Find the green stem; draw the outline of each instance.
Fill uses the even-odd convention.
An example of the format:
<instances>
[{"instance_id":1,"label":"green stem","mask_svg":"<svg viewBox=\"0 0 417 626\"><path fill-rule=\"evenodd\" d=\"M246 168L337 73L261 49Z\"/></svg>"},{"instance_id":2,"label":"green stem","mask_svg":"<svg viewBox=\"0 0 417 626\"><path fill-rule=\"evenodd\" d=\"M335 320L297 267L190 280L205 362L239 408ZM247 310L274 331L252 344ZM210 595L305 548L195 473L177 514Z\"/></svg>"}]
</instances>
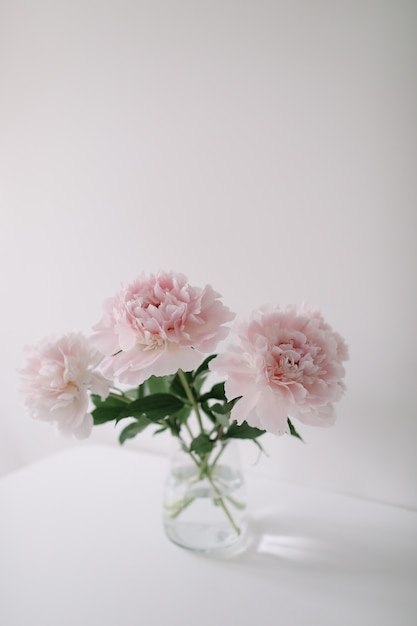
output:
<instances>
[{"instance_id":1,"label":"green stem","mask_svg":"<svg viewBox=\"0 0 417 626\"><path fill-rule=\"evenodd\" d=\"M209 458L212 452L208 452L204 457L200 466L200 475L199 473L200 478L203 478L205 473L209 471L207 469ZM218 461L218 460L224 451L226 447L226 445L221 445L221 447L211 464L210 469L210 473L213 471Z\"/></svg>"},{"instance_id":2,"label":"green stem","mask_svg":"<svg viewBox=\"0 0 417 626\"><path fill-rule=\"evenodd\" d=\"M178 438L181 443L182 449L184 452L185 453L189 454L189 455L198 468L200 468L200 464L198 460L194 457L193 453L188 448L186 444L180 435L178 433Z\"/></svg>"},{"instance_id":3,"label":"green stem","mask_svg":"<svg viewBox=\"0 0 417 626\"><path fill-rule=\"evenodd\" d=\"M192 441L194 437L189 425L186 421L184 425L191 439Z\"/></svg>"},{"instance_id":4,"label":"green stem","mask_svg":"<svg viewBox=\"0 0 417 626\"><path fill-rule=\"evenodd\" d=\"M200 466L199 478L200 480L204 478L204 474L205 476L208 472L208 468L207 467L209 458L211 453L210 452L206 454L202 460Z\"/></svg>"},{"instance_id":5,"label":"green stem","mask_svg":"<svg viewBox=\"0 0 417 626\"><path fill-rule=\"evenodd\" d=\"M214 468L218 460L223 453L226 447L226 445L221 445L221 447L214 459L211 466L211 469L215 469Z\"/></svg>"},{"instance_id":6,"label":"green stem","mask_svg":"<svg viewBox=\"0 0 417 626\"><path fill-rule=\"evenodd\" d=\"M214 490L219 496L216 500L223 510L231 525L235 532L239 536L241 532L239 527L235 523L233 518L224 502L223 497L221 493L215 484L212 478L211 474L207 473L207 477Z\"/></svg>"},{"instance_id":7,"label":"green stem","mask_svg":"<svg viewBox=\"0 0 417 626\"><path fill-rule=\"evenodd\" d=\"M201 433L204 433L204 428L202 422L201 416L198 405L195 400L194 396L191 389L186 377L182 369L178 369L178 375L180 379L188 399L195 412L200 429Z\"/></svg>"},{"instance_id":8,"label":"green stem","mask_svg":"<svg viewBox=\"0 0 417 626\"><path fill-rule=\"evenodd\" d=\"M193 455L192 451L188 449L180 435L178 436L183 448L190 456L199 469L198 480L207 479L218 497L214 498L215 503L220 506L236 534L239 536L241 532L225 503L223 495L215 483L212 473L218 461L226 446L222 445L211 464L209 464L210 452L202 457L197 458ZM187 397L190 404L195 413L201 433L205 435L205 430L203 424L198 404L195 399L192 390L182 369L178 369L178 374ZM170 515L176 517L193 502L194 498L185 498L182 502L178 503ZM189 426L186 421L185 427L192 441L193 436ZM218 442L224 430L220 429L215 441Z\"/></svg>"},{"instance_id":9,"label":"green stem","mask_svg":"<svg viewBox=\"0 0 417 626\"><path fill-rule=\"evenodd\" d=\"M172 505L166 506L167 511L170 517L174 519L186 508L194 501L194 497L187 497L189 498L184 498L173 503Z\"/></svg>"},{"instance_id":10,"label":"green stem","mask_svg":"<svg viewBox=\"0 0 417 626\"><path fill-rule=\"evenodd\" d=\"M122 393L124 392L116 393L110 392L108 397L114 398L122 401L128 404L129 404L133 401L127 397Z\"/></svg>"},{"instance_id":11,"label":"green stem","mask_svg":"<svg viewBox=\"0 0 417 626\"><path fill-rule=\"evenodd\" d=\"M221 492L215 483L212 475L215 465L226 446L222 446L221 450L217 454L212 464L208 466L209 453L199 462L194 456L191 451L186 451L199 469L198 480L202 480L206 477L218 497L214 501L221 507L235 532L239 536L241 532L239 528L236 524L231 514L224 501L224 498ZM173 518L177 517L181 512L193 502L195 498L194 497L184 498L183 501L174 506L170 515ZM243 508L234 499L229 496L225 497L238 508ZM186 449L185 444L181 437L178 438Z\"/></svg>"}]
</instances>

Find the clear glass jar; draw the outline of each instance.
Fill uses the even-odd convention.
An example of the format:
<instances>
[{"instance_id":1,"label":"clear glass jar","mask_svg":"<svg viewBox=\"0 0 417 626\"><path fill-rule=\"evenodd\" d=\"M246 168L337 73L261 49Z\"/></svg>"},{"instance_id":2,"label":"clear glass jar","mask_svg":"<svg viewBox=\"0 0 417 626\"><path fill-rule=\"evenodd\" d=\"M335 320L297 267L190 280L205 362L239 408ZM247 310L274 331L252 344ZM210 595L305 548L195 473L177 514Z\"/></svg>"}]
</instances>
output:
<instances>
[{"instance_id":1,"label":"clear glass jar","mask_svg":"<svg viewBox=\"0 0 417 626\"><path fill-rule=\"evenodd\" d=\"M242 542L247 527L246 508L246 488L241 466L238 445L236 441L231 440L226 442L218 442L210 453L204 456L199 456L183 449L177 441L171 458L164 491L163 515L165 532L170 540L181 547L200 552L215 552L227 550Z\"/></svg>"}]
</instances>

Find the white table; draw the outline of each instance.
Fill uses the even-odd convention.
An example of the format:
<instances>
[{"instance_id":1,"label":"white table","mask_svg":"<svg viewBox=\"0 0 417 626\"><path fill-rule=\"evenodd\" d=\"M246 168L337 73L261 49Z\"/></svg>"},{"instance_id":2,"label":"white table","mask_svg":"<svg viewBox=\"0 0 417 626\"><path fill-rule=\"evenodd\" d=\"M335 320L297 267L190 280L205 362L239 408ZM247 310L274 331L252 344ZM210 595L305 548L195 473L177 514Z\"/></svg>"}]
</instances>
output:
<instances>
[{"instance_id":1,"label":"white table","mask_svg":"<svg viewBox=\"0 0 417 626\"><path fill-rule=\"evenodd\" d=\"M61 453L0 479L0 626L151 626L155 625L236 626L300 625L305 626L415 626L417 622L417 512L397 508L248 476L251 533L246 551L232 557L222 559L193 554L174 546L164 536L161 518L162 487L167 465L166 458L124 449L86 445Z\"/></svg>"}]
</instances>

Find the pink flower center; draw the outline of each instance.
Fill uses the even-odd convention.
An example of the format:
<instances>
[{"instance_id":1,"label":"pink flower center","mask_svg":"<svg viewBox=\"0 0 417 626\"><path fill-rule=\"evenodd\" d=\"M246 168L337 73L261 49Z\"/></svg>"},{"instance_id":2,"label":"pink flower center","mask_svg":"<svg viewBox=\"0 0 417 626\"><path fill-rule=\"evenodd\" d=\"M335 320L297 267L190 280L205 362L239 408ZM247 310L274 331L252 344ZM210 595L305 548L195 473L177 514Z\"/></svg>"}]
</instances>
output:
<instances>
[{"instance_id":1,"label":"pink flower center","mask_svg":"<svg viewBox=\"0 0 417 626\"><path fill-rule=\"evenodd\" d=\"M271 349L271 362L267 364L268 377L271 382L276 383L285 383L302 382L303 377L302 360L302 356L298 350L294 348L292 339L289 343L277 345Z\"/></svg>"},{"instance_id":2,"label":"pink flower center","mask_svg":"<svg viewBox=\"0 0 417 626\"><path fill-rule=\"evenodd\" d=\"M184 334L186 322L191 317L194 308L198 310L198 297L195 302L190 301L190 295L172 285L161 285L157 283L152 287L135 284L131 291L127 293L125 307L131 327L138 333L136 340L137 344L145 345L148 350L157 348L168 342L177 342L186 340Z\"/></svg>"},{"instance_id":3,"label":"pink flower center","mask_svg":"<svg viewBox=\"0 0 417 626\"><path fill-rule=\"evenodd\" d=\"M311 384L321 370L318 364L320 348L310 343L304 334L296 331L281 331L277 339L270 343L265 355L266 363L266 374L269 381L272 385L290 385L298 383L304 385Z\"/></svg>"}]
</instances>

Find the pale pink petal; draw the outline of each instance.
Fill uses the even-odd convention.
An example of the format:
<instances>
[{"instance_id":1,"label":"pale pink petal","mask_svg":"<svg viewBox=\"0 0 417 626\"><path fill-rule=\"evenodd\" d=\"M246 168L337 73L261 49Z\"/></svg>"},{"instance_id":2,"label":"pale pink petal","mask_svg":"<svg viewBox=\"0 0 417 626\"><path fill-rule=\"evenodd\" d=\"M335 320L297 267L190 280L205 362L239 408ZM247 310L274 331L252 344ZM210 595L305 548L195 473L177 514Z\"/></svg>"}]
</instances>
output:
<instances>
[{"instance_id":1,"label":"pale pink petal","mask_svg":"<svg viewBox=\"0 0 417 626\"><path fill-rule=\"evenodd\" d=\"M31 348L28 352L26 365L20 370L21 382L21 391L26 409L32 418L54 422L59 432L84 437L91 431L92 419L88 412L89 406L89 392L98 393L104 399L109 393L109 384L96 369L102 357L82 333L69 333L59 338L46 338Z\"/></svg>"},{"instance_id":2,"label":"pale pink petal","mask_svg":"<svg viewBox=\"0 0 417 626\"><path fill-rule=\"evenodd\" d=\"M235 317L220 301L219 296L209 285L202 289L189 285L185 276L171 271L148 275L143 274L119 290L115 297L106 301L104 307L105 312L101 320L94 328L93 342L109 357L103 361L102 370L106 377L116 378L122 383L139 384L151 375L174 374L179 368L189 370L198 366L205 356L215 349L220 340L224 339L230 330L224 325Z\"/></svg>"},{"instance_id":3,"label":"pale pink petal","mask_svg":"<svg viewBox=\"0 0 417 626\"><path fill-rule=\"evenodd\" d=\"M237 334L234 344L210 363L210 368L218 374L227 377L225 388L228 400L242 396L233 410L233 415L245 420L250 424L277 434L289 432L288 417L297 419L306 424L317 426L326 426L332 424L335 418L333 403L341 398L345 388L343 380L345 372L342 362L348 358L348 350L341 336L333 331L318 311L309 309L304 305L283 310L273 304L255 311L248 321L237 326Z\"/></svg>"},{"instance_id":4,"label":"pale pink petal","mask_svg":"<svg viewBox=\"0 0 417 626\"><path fill-rule=\"evenodd\" d=\"M240 396L240 398L233 407L231 413L231 419L236 421L240 424L244 421L248 419L248 416L255 408L259 399L259 391L253 389L244 394L237 393L237 395L231 394L229 396L230 400ZM226 388L228 384L226 380L225 389L228 395L228 391Z\"/></svg>"}]
</instances>

